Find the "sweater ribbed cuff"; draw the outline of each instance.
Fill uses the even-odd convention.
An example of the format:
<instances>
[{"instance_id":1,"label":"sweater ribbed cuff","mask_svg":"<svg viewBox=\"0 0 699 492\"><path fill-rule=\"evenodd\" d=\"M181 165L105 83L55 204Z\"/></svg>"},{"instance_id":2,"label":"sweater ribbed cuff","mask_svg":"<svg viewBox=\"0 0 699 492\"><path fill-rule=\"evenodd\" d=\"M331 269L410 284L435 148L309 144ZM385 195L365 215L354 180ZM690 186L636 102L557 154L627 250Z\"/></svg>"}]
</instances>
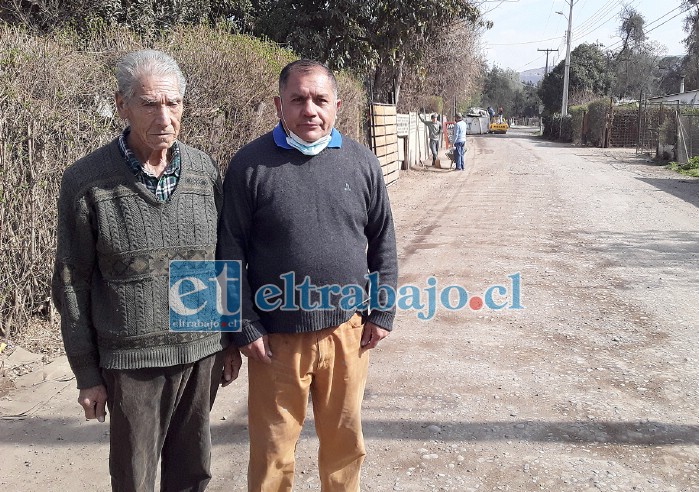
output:
<instances>
[{"instance_id":1,"label":"sweater ribbed cuff","mask_svg":"<svg viewBox=\"0 0 699 492\"><path fill-rule=\"evenodd\" d=\"M388 331L392 331L395 314L391 312L372 310L368 317L367 321L372 323Z\"/></svg>"},{"instance_id":2,"label":"sweater ribbed cuff","mask_svg":"<svg viewBox=\"0 0 699 492\"><path fill-rule=\"evenodd\" d=\"M241 332L232 334L233 343L239 348L247 345L267 334L267 333L260 321L251 322L244 322Z\"/></svg>"},{"instance_id":3,"label":"sweater ribbed cuff","mask_svg":"<svg viewBox=\"0 0 699 492\"><path fill-rule=\"evenodd\" d=\"M73 363L70 356L69 358L69 362L75 376L78 389L86 389L101 385L104 385L104 380L102 379L101 370L98 366L90 367L73 367L78 365Z\"/></svg>"}]
</instances>

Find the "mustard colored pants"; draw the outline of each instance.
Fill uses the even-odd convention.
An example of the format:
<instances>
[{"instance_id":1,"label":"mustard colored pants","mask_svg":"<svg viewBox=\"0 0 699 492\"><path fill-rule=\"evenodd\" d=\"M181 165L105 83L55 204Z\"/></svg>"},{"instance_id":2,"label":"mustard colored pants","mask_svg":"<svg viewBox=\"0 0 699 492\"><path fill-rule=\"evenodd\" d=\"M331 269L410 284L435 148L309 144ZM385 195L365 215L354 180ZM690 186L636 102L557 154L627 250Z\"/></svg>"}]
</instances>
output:
<instances>
[{"instance_id":1,"label":"mustard colored pants","mask_svg":"<svg viewBox=\"0 0 699 492\"><path fill-rule=\"evenodd\" d=\"M271 365L248 359L249 383L249 419L250 459L248 471L248 490L258 492L275 492L292 491L295 461L294 452L305 419L309 393L312 400L316 431L320 442L318 460L322 492L359 492L360 470L365 454L361 422L361 407L368 369L368 351L361 348L362 318L356 313L351 319L341 325L314 332L289 334L277 333L269 335L269 345L273 354Z\"/></svg>"}]
</instances>

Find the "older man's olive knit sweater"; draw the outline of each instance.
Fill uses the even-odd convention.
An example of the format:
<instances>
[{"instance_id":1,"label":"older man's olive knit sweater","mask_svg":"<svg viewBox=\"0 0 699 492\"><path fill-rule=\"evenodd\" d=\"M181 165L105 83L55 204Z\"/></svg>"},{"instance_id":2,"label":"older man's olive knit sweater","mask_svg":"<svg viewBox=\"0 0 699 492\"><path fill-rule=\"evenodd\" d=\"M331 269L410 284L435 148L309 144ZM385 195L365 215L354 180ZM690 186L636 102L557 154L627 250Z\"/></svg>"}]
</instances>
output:
<instances>
[{"instance_id":1,"label":"older man's olive knit sweater","mask_svg":"<svg viewBox=\"0 0 699 492\"><path fill-rule=\"evenodd\" d=\"M58 206L58 244L52 287L53 299L61 314L61 328L68 359L76 376L78 389L102 384L100 368L129 369L148 367L164 367L196 361L223 349L229 340L220 333L183 333L169 331L169 261L178 259L191 260L212 260L215 256L217 217L220 206L221 186L218 171L211 158L204 153L181 143L181 174L176 189L167 202L159 202L153 193L137 180L120 153L116 140L80 160L66 170L63 177Z\"/></svg>"}]
</instances>

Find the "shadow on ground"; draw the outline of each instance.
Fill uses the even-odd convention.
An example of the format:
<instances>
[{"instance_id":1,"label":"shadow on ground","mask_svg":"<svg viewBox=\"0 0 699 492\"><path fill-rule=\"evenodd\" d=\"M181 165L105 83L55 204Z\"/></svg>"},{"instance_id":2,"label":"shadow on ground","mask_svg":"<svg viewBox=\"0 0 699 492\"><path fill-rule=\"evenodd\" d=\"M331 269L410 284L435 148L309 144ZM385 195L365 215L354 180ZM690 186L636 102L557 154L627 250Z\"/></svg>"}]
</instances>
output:
<instances>
[{"instance_id":1,"label":"shadow on ground","mask_svg":"<svg viewBox=\"0 0 699 492\"><path fill-rule=\"evenodd\" d=\"M660 191L670 194L687 202L695 206L699 207L699 179L689 178L680 178L672 179L653 178L636 178L654 187Z\"/></svg>"},{"instance_id":2,"label":"shadow on ground","mask_svg":"<svg viewBox=\"0 0 699 492\"><path fill-rule=\"evenodd\" d=\"M658 446L681 444L699 444L699 425L685 425L667 424L655 421L637 422L584 421L576 422L550 422L512 419L512 421L458 422L376 420L364 421L364 436L369 439L392 439L423 441L436 438L446 441L484 441L515 440L537 442L594 443L625 445ZM0 422L0 444L17 444L21 442L29 445L45 447L68 447L77 443L108 442L108 427L91 422L87 425L73 425L51 419L29 419ZM233 421L212 422L213 444L218 445L247 442L246 420L237 418ZM312 423L307 420L304 432L312 431ZM56 426L62 426L62 432L55 433ZM42 432L41 428L55 430L52 432Z\"/></svg>"}]
</instances>

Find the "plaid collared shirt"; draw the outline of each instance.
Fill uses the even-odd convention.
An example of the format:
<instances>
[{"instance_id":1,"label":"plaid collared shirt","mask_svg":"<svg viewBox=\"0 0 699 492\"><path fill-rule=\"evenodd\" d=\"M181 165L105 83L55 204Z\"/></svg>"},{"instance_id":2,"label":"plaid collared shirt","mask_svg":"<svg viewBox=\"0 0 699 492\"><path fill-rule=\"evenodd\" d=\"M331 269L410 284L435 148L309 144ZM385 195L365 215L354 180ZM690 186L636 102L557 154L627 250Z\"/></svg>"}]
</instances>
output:
<instances>
[{"instance_id":1,"label":"plaid collared shirt","mask_svg":"<svg viewBox=\"0 0 699 492\"><path fill-rule=\"evenodd\" d=\"M155 176L146 170L141 162L127 145L127 137L130 132L130 127L127 127L119 137L119 146L121 153L130 169L132 170L138 181L144 184L156 197L160 201L167 201L176 188L180 176L181 164L180 149L177 141L174 142L171 148L172 153L170 162L160 178Z\"/></svg>"}]
</instances>

